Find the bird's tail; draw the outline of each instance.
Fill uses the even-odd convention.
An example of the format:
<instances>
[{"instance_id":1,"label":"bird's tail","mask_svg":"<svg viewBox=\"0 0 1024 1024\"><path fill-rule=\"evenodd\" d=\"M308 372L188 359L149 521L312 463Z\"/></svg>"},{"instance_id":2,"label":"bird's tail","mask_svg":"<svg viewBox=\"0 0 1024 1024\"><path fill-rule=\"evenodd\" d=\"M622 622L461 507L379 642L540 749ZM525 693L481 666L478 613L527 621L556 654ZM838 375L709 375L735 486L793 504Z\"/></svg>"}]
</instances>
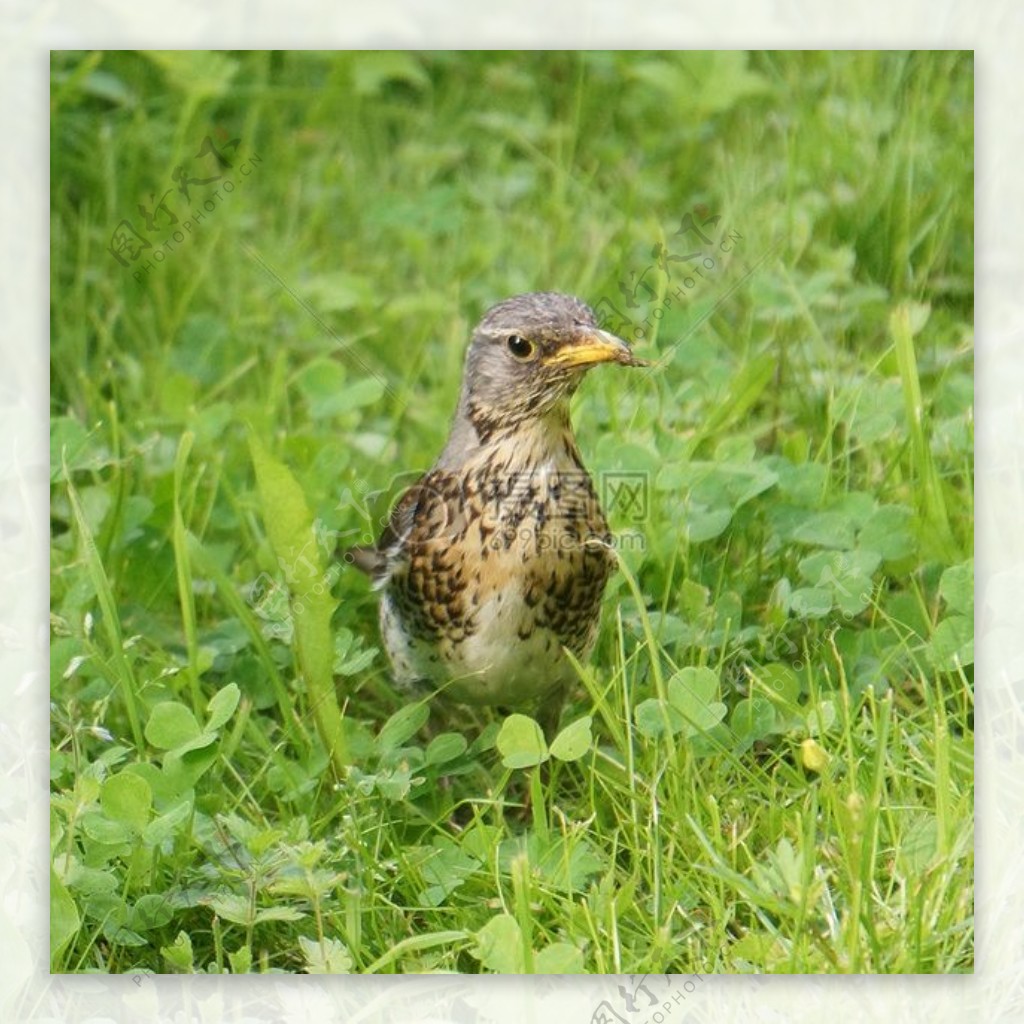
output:
<instances>
[{"instance_id":1,"label":"bird's tail","mask_svg":"<svg viewBox=\"0 0 1024 1024\"><path fill-rule=\"evenodd\" d=\"M343 550L340 554L343 561L353 566L370 577L375 589L383 586L387 579L388 573L388 560L386 554L373 545L358 545Z\"/></svg>"}]
</instances>

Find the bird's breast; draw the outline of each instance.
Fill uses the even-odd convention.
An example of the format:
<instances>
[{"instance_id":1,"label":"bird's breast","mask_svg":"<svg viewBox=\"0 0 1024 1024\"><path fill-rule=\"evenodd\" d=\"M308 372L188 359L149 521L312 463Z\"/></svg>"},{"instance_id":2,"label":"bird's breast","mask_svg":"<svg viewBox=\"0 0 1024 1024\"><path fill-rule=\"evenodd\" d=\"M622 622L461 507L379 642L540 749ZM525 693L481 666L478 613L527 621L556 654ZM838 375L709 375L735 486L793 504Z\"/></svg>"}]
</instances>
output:
<instances>
[{"instance_id":1,"label":"bird's breast","mask_svg":"<svg viewBox=\"0 0 1024 1024\"><path fill-rule=\"evenodd\" d=\"M460 699L489 703L489 687L503 692L510 679L523 677L525 686L550 686L549 675L572 672L562 653L563 645L584 658L595 636L603 591L614 561L608 528L590 478L576 457L523 459L530 452L500 451L428 482L424 500L433 506L419 510L406 541L403 565L390 579L387 616L411 643L409 657L416 671L433 678L448 677L457 689L460 677L469 677Z\"/></svg>"}]
</instances>

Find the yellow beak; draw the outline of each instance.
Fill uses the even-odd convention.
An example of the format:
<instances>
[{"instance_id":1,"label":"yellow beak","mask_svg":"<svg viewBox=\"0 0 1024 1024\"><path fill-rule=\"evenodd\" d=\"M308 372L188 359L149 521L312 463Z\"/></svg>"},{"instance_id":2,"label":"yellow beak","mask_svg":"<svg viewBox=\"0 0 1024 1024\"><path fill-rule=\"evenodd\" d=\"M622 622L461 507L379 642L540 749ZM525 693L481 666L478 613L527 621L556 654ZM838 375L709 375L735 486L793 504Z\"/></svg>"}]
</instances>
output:
<instances>
[{"instance_id":1,"label":"yellow beak","mask_svg":"<svg viewBox=\"0 0 1024 1024\"><path fill-rule=\"evenodd\" d=\"M643 366L650 365L644 360L638 359L623 340L608 332L595 328L580 334L579 338L568 343L545 360L546 365L554 367L571 368L584 367L606 362L614 362L629 366Z\"/></svg>"}]
</instances>

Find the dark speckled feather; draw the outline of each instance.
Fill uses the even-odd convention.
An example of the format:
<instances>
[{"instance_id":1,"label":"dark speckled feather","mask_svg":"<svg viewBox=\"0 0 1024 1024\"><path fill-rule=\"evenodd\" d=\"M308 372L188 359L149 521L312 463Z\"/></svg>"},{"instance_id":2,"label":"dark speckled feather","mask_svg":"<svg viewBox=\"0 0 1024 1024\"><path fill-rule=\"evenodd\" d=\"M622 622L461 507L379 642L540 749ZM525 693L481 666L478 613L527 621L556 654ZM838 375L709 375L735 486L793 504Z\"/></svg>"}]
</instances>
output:
<instances>
[{"instance_id":1,"label":"dark speckled feather","mask_svg":"<svg viewBox=\"0 0 1024 1024\"><path fill-rule=\"evenodd\" d=\"M623 342L599 330L589 307L577 299L554 293L532 293L507 300L488 311L475 332L467 354L461 397L447 444L433 468L403 494L375 546L349 549L345 559L370 575L382 592L380 629L399 685L425 682L469 704L538 705L547 733L554 731L565 690L575 676L565 649L581 660L588 656L596 638L602 594L614 564L611 535L573 437L567 405L587 369L600 362L641 365Z\"/></svg>"}]
</instances>

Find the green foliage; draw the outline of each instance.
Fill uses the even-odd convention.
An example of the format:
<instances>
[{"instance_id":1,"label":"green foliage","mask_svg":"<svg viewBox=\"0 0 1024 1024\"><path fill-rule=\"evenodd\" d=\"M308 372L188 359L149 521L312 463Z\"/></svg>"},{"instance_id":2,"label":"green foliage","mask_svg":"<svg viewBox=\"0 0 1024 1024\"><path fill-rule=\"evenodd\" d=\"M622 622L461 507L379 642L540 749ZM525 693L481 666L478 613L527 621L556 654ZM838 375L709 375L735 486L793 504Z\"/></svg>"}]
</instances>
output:
<instances>
[{"instance_id":1,"label":"green foliage","mask_svg":"<svg viewBox=\"0 0 1024 1024\"><path fill-rule=\"evenodd\" d=\"M327 582L327 573L317 548L314 523L301 488L285 465L271 456L255 437L250 436L250 445L262 510L269 541L287 580L298 664L312 703L315 720L327 753L339 770L343 770L349 760L341 715L334 692L333 672L336 652L329 622L338 603L332 598Z\"/></svg>"},{"instance_id":2,"label":"green foliage","mask_svg":"<svg viewBox=\"0 0 1024 1024\"><path fill-rule=\"evenodd\" d=\"M54 971L257 972L970 972L973 964L973 68L969 53L74 53L52 54L52 542L51 961ZM598 644L550 744L529 716L477 710L394 690L376 633L377 597L336 551L377 536L395 498L440 451L457 396L468 329L489 303L526 289L560 289L584 296L655 365L641 374L595 369L574 408L578 440L620 542ZM117 230L126 220L151 244L134 257Z\"/></svg>"}]
</instances>

